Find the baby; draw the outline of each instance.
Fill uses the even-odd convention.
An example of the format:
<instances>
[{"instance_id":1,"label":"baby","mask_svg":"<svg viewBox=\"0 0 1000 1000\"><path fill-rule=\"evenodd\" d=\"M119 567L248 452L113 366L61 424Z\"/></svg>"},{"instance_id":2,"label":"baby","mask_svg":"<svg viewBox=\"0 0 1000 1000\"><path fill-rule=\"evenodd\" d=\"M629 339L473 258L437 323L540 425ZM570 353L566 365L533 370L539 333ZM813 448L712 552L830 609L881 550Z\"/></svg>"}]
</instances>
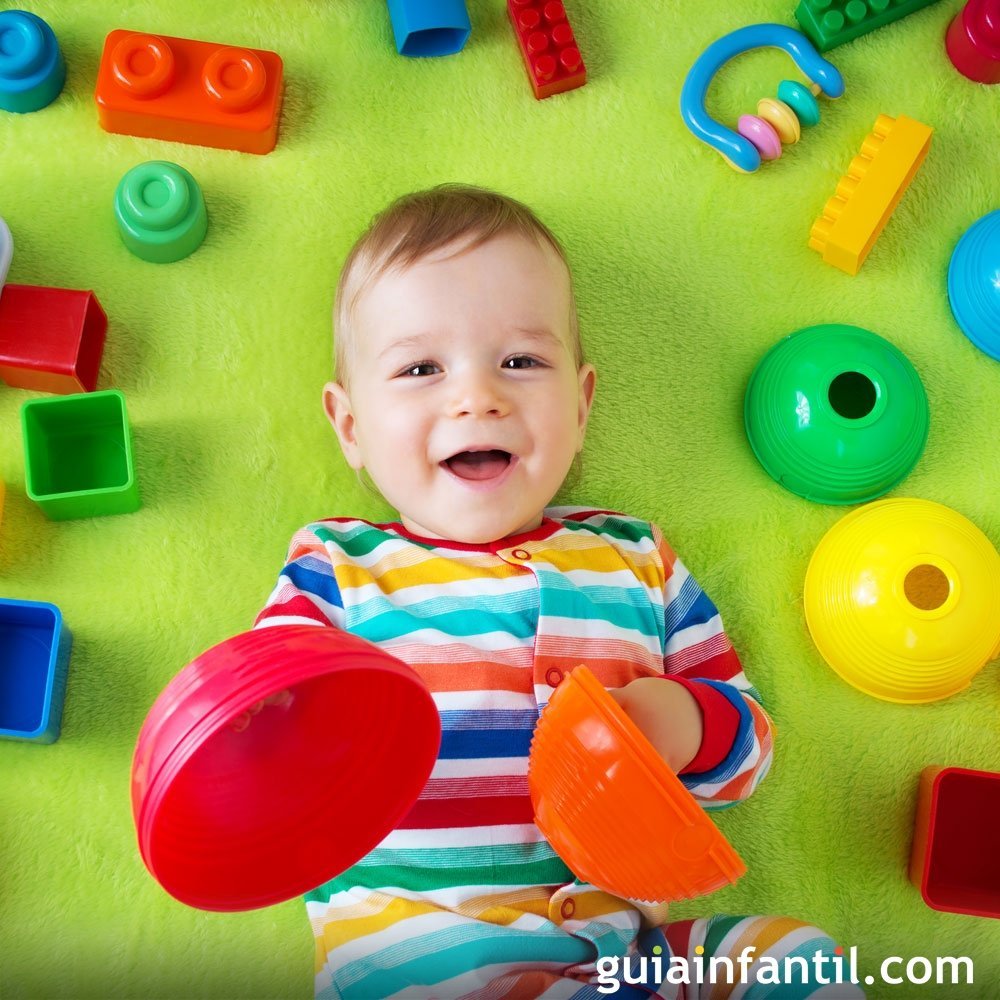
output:
<instances>
[{"instance_id":1,"label":"baby","mask_svg":"<svg viewBox=\"0 0 1000 1000\"><path fill-rule=\"evenodd\" d=\"M772 727L709 600L654 524L621 513L579 506L549 507L582 449L595 389L596 369L584 361L568 264L557 238L525 205L481 188L447 185L401 198L377 216L347 257L335 296L336 380L323 388L323 404L349 466L366 471L400 520L383 524L345 515L314 522L295 534L277 584L254 626L305 623L349 630L385 648L414 669L431 690L443 724L439 757L419 799L394 831L358 863L305 897L316 943L315 992L323 998L426 997L482 1000L655 995L679 998L727 997L732 986L682 982L680 963L669 977L671 955L699 961L742 955L765 983L763 956L822 955L833 965L833 942L820 931L792 918L723 917L666 923L666 910L615 897L575 878L535 825L526 779L530 740L539 715L570 668L585 662L706 809L731 805L749 796L771 766ZM817 991L842 976L809 972L805 979ZM863 996L846 983L822 996ZM799 974L788 996L812 996ZM621 844L623 850L654 849L653 845Z\"/></svg>"}]
</instances>

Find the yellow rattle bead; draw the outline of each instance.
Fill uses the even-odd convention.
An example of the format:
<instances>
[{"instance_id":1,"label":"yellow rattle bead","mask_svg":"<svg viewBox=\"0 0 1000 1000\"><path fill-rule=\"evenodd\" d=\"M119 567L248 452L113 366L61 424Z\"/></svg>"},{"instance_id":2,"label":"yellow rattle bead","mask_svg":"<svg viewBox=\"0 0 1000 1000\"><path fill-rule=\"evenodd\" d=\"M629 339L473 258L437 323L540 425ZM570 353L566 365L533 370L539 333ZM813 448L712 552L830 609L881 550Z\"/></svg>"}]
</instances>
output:
<instances>
[{"instance_id":1,"label":"yellow rattle bead","mask_svg":"<svg viewBox=\"0 0 1000 1000\"><path fill-rule=\"evenodd\" d=\"M801 133L801 127L797 114L784 102L774 98L765 97L758 102L757 111L758 117L766 121L774 128L783 144L794 144L799 140Z\"/></svg>"}]
</instances>

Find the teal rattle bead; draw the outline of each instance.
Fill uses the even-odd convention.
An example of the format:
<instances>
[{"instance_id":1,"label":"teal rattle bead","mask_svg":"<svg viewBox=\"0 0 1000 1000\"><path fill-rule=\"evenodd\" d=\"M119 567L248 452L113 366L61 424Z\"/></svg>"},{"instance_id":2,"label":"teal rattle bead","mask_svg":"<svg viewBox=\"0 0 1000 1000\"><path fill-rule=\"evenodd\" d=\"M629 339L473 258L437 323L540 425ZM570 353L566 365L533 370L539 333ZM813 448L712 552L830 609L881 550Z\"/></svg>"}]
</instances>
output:
<instances>
[{"instance_id":1,"label":"teal rattle bead","mask_svg":"<svg viewBox=\"0 0 1000 1000\"><path fill-rule=\"evenodd\" d=\"M207 232L207 212L200 186L188 171L176 164L165 161L149 161L133 168L124 175L115 192L114 210L124 244L133 254L148 262L163 263L177 261L193 253L201 244Z\"/></svg>"},{"instance_id":2,"label":"teal rattle bead","mask_svg":"<svg viewBox=\"0 0 1000 1000\"><path fill-rule=\"evenodd\" d=\"M794 110L803 126L813 126L819 123L820 117L820 109L814 93L808 88L794 81L784 80L779 85L777 91L777 97Z\"/></svg>"}]
</instances>

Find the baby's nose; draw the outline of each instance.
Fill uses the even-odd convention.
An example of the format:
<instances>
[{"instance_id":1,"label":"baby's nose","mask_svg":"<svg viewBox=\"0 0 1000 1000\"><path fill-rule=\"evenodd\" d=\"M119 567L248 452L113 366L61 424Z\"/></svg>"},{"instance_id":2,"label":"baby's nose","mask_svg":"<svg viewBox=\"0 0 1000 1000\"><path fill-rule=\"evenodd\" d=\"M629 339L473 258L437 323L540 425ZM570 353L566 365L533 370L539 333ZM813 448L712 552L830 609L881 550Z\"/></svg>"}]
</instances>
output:
<instances>
[{"instance_id":1,"label":"baby's nose","mask_svg":"<svg viewBox=\"0 0 1000 1000\"><path fill-rule=\"evenodd\" d=\"M509 412L510 407L507 395L499 379L486 375L471 375L456 382L451 408L453 415L503 415Z\"/></svg>"}]
</instances>

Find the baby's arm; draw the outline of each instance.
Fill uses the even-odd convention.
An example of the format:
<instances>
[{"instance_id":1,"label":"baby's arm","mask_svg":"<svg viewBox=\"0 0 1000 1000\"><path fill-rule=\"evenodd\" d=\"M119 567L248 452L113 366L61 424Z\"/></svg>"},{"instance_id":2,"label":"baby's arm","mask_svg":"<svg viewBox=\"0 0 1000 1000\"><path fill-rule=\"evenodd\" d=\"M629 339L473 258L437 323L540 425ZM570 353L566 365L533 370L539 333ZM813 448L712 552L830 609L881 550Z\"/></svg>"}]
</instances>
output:
<instances>
[{"instance_id":1,"label":"baby's arm","mask_svg":"<svg viewBox=\"0 0 1000 1000\"><path fill-rule=\"evenodd\" d=\"M664 676L676 682L667 687L685 689L686 698L676 691L655 694L651 686L663 682L658 678L645 678L632 682L616 694L620 704L628 698L634 707L629 714L673 766L690 792L708 809L725 807L747 798L767 772L772 760L772 723L760 703L760 696L748 681L738 657L724 631L719 612L670 547L655 524L652 533L667 576L664 587L665 638ZM700 735L694 715L702 722ZM653 718L658 708L662 718Z\"/></svg>"},{"instance_id":2,"label":"baby's arm","mask_svg":"<svg viewBox=\"0 0 1000 1000\"><path fill-rule=\"evenodd\" d=\"M688 685L677 683L664 683L661 677L647 677L637 679L621 688L609 690L610 694L675 772L679 774L698 766L697 758L705 741L704 710Z\"/></svg>"},{"instance_id":3,"label":"baby's arm","mask_svg":"<svg viewBox=\"0 0 1000 1000\"><path fill-rule=\"evenodd\" d=\"M323 542L308 526L295 533L290 543L285 565L281 571L276 585L254 622L253 629L276 625L303 624L344 628L344 609L330 556Z\"/></svg>"},{"instance_id":4,"label":"baby's arm","mask_svg":"<svg viewBox=\"0 0 1000 1000\"><path fill-rule=\"evenodd\" d=\"M307 527L293 535L285 562L276 585L254 622L253 629L279 625L309 625L342 627L344 615L341 597L329 555L320 539ZM285 705L291 698L289 690L282 690L258 702L235 718L229 725L236 732L241 732L248 728L253 718L267 705Z\"/></svg>"}]
</instances>

